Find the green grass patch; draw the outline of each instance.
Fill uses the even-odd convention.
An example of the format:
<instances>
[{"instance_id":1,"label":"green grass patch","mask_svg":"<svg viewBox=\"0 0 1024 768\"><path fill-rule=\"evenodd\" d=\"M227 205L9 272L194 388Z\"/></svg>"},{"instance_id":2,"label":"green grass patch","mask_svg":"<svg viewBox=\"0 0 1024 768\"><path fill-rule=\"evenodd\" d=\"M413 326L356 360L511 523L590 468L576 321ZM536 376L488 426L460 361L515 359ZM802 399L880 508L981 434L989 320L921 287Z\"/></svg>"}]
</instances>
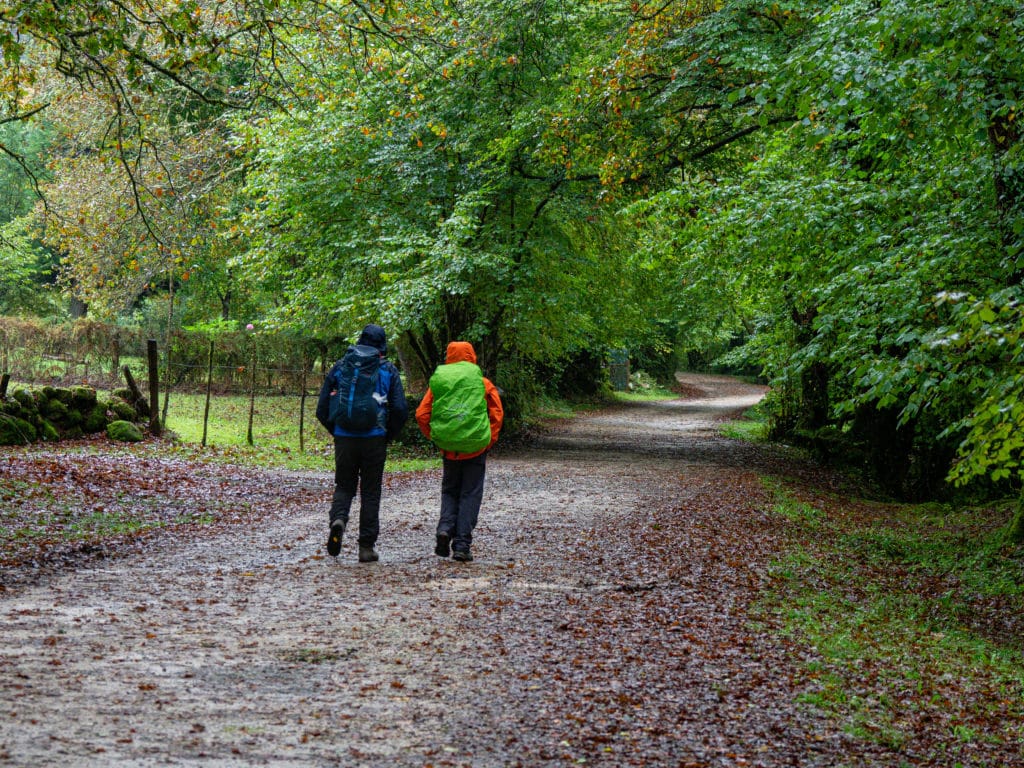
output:
<instances>
[{"instance_id":1,"label":"green grass patch","mask_svg":"<svg viewBox=\"0 0 1024 768\"><path fill-rule=\"evenodd\" d=\"M887 525L854 530L842 535L842 546L855 552L867 562L883 567L895 563L917 574L940 574L957 582L963 591L989 597L1024 598L1024 553L1020 548L1008 545L1005 538L1005 529L1000 525L984 526L977 508L929 505L890 505ZM995 506L996 517L1010 518L1011 504Z\"/></svg>"},{"instance_id":2,"label":"green grass patch","mask_svg":"<svg viewBox=\"0 0 1024 768\"><path fill-rule=\"evenodd\" d=\"M679 394L672 391L659 385L653 384L652 385L630 391L617 391L613 394L614 400L622 402L646 402L679 399Z\"/></svg>"},{"instance_id":3,"label":"green grass patch","mask_svg":"<svg viewBox=\"0 0 1024 768\"><path fill-rule=\"evenodd\" d=\"M787 494L783 484L779 481L769 478L763 478L762 482L772 494L774 500L773 512L793 522L800 523L812 528L819 527L824 517L823 512L812 505Z\"/></svg>"},{"instance_id":4,"label":"green grass patch","mask_svg":"<svg viewBox=\"0 0 1024 768\"><path fill-rule=\"evenodd\" d=\"M66 527L63 532L65 538L72 541L77 540L86 540L94 538L102 538L136 533L146 529L160 526L162 522L143 518L130 513L106 512L97 511L77 518Z\"/></svg>"},{"instance_id":5,"label":"green grass patch","mask_svg":"<svg viewBox=\"0 0 1024 768\"><path fill-rule=\"evenodd\" d=\"M724 422L720 428L720 433L727 438L741 440L748 442L763 442L767 439L768 425L768 419L762 401L743 412L740 419Z\"/></svg>"},{"instance_id":6,"label":"green grass patch","mask_svg":"<svg viewBox=\"0 0 1024 768\"><path fill-rule=\"evenodd\" d=\"M958 509L933 505L888 505L856 503L846 508L840 499L826 509L801 499L797 491L776 480L764 480L773 497L772 510L793 524L796 544L771 568L776 587L755 612L787 637L814 652L802 671L800 700L837 718L854 737L947 760L946 764L989 764L970 760L971 750L981 743L1010 752L1024 744L1024 642L1016 629L1024 608L1024 551L1003 544L1006 509Z\"/></svg>"},{"instance_id":7,"label":"green grass patch","mask_svg":"<svg viewBox=\"0 0 1024 768\"><path fill-rule=\"evenodd\" d=\"M592 409L597 406L576 404L564 399L554 398L546 395L537 398L531 402L531 415L530 424L540 424L545 422L571 419L580 409Z\"/></svg>"},{"instance_id":8,"label":"green grass patch","mask_svg":"<svg viewBox=\"0 0 1024 768\"><path fill-rule=\"evenodd\" d=\"M77 501L66 501L59 503L53 498L43 510L35 504L13 506L4 510L0 516L0 559L18 558L29 548L40 547L45 549L87 542L96 542L127 535L132 535L149 529L162 527L168 523L160 519L149 516L147 508L113 502L109 509L84 510ZM190 516L185 522L194 522L194 517Z\"/></svg>"},{"instance_id":9,"label":"green grass patch","mask_svg":"<svg viewBox=\"0 0 1024 768\"><path fill-rule=\"evenodd\" d=\"M175 436L178 452L192 460L210 460L236 464L301 471L333 470L333 440L315 418L316 397L307 397L302 415L302 439L300 443L300 399L293 396L257 396L253 410L252 445L248 444L250 400L248 396L212 396L206 428L206 444L203 448L205 395L171 393L166 426ZM440 466L440 459L434 450L394 443L390 446L386 472L419 471Z\"/></svg>"},{"instance_id":10,"label":"green grass patch","mask_svg":"<svg viewBox=\"0 0 1024 768\"><path fill-rule=\"evenodd\" d=\"M260 396L255 399L253 413L253 444L299 449L299 423L302 416L304 441L311 450L330 444L330 437L315 419L316 398L310 397L305 400L304 413L300 413L300 402L297 397L279 396ZM218 446L247 446L250 403L249 396L225 395L211 397L209 416L206 429L206 444ZM201 444L203 439L205 395L172 393L170 397L166 425L182 442Z\"/></svg>"}]
</instances>

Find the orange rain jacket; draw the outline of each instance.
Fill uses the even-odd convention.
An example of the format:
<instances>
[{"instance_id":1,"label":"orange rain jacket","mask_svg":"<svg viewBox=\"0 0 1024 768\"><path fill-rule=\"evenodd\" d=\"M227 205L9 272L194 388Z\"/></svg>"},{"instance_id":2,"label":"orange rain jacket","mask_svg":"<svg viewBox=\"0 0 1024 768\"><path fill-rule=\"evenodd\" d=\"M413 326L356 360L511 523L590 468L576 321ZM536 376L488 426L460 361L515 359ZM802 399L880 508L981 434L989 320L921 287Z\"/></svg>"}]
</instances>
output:
<instances>
[{"instance_id":1,"label":"orange rain jacket","mask_svg":"<svg viewBox=\"0 0 1024 768\"><path fill-rule=\"evenodd\" d=\"M487 448L473 453L457 453L449 451L442 451L444 458L460 460L475 457L490 449L496 442L503 423L503 408L497 388L490 380L484 377L485 394L491 431L491 441ZM476 364L477 360L475 350L469 342L455 341L449 343L446 353L446 364L467 361ZM430 440L431 434L430 424L433 402L433 395L429 387L415 414L418 425L425 436Z\"/></svg>"}]
</instances>

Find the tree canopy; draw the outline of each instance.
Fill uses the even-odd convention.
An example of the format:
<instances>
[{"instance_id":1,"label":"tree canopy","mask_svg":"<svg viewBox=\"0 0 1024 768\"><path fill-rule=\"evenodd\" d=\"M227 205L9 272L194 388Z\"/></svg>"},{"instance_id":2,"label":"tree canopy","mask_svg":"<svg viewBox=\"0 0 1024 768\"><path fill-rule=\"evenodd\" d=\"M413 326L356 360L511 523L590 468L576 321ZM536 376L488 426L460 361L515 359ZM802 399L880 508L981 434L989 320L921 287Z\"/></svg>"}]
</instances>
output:
<instances>
[{"instance_id":1,"label":"tree canopy","mask_svg":"<svg viewBox=\"0 0 1024 768\"><path fill-rule=\"evenodd\" d=\"M270 324L313 334L352 334L368 320L388 326L410 371L429 371L453 337L476 342L486 368L516 397L600 377L603 357L613 347L707 360L729 350L723 361L758 368L773 386L769 406L775 435L860 462L893 494L925 496L945 491L948 481L1015 490L1024 478L1024 384L1020 356L1024 165L1020 126L1024 25L1019 2L856 0L838 5L818 2L566 0L409 0L405 2L86 2L82 4L0 3L0 42L5 62L0 113L0 200L15 218L37 197L38 237L63 259L62 284L101 313L119 314L158 294L177 291L189 322L228 318L242 307Z\"/></svg>"}]
</instances>

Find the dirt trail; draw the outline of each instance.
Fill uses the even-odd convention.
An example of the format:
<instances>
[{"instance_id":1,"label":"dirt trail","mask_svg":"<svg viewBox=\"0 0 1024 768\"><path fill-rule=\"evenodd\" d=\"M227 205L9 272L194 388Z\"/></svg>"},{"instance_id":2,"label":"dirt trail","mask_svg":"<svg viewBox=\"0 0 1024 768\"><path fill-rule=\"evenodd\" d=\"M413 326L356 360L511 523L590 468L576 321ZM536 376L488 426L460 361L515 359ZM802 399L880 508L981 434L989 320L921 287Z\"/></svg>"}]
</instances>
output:
<instances>
[{"instance_id":1,"label":"dirt trail","mask_svg":"<svg viewBox=\"0 0 1024 768\"><path fill-rule=\"evenodd\" d=\"M779 533L763 511L756 473L779 459L766 451L720 438L714 422L758 400L761 389L714 377L689 377L685 383L704 396L674 402L623 406L561 426L527 449L493 454L471 565L442 560L432 553L439 473L388 478L384 494L379 564L359 565L349 536L337 562L323 555L329 477L327 473L269 477L270 482L300 500L287 516L273 516L197 541L164 540L160 547L45 575L36 582L0 594L0 765L39 766L311 766L572 765L834 765L844 739L792 702L792 651L751 630L746 608L761 593L763 567L777 546Z\"/></svg>"}]
</instances>

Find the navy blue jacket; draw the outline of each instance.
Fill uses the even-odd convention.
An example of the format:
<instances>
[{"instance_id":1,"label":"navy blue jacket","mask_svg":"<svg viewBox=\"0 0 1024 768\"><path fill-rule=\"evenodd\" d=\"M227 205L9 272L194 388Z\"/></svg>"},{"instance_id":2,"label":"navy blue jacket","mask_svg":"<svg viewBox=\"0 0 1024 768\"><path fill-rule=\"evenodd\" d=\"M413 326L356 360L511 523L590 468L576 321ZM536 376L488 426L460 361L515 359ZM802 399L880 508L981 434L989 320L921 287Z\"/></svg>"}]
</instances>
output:
<instances>
[{"instance_id":1,"label":"navy blue jacket","mask_svg":"<svg viewBox=\"0 0 1024 768\"><path fill-rule=\"evenodd\" d=\"M408 408L399 372L389 360L382 359L378 387L378 392L386 398L386 417L378 421L378 425L369 430L358 432L345 430L329 421L330 393L337 390L339 379L340 360L333 366L326 376L320 391L316 411L316 417L331 434L342 437L374 437L385 436L389 442L399 435L408 417ZM356 343L377 348L383 358L386 353L386 339L384 330L380 326L367 325Z\"/></svg>"}]
</instances>

